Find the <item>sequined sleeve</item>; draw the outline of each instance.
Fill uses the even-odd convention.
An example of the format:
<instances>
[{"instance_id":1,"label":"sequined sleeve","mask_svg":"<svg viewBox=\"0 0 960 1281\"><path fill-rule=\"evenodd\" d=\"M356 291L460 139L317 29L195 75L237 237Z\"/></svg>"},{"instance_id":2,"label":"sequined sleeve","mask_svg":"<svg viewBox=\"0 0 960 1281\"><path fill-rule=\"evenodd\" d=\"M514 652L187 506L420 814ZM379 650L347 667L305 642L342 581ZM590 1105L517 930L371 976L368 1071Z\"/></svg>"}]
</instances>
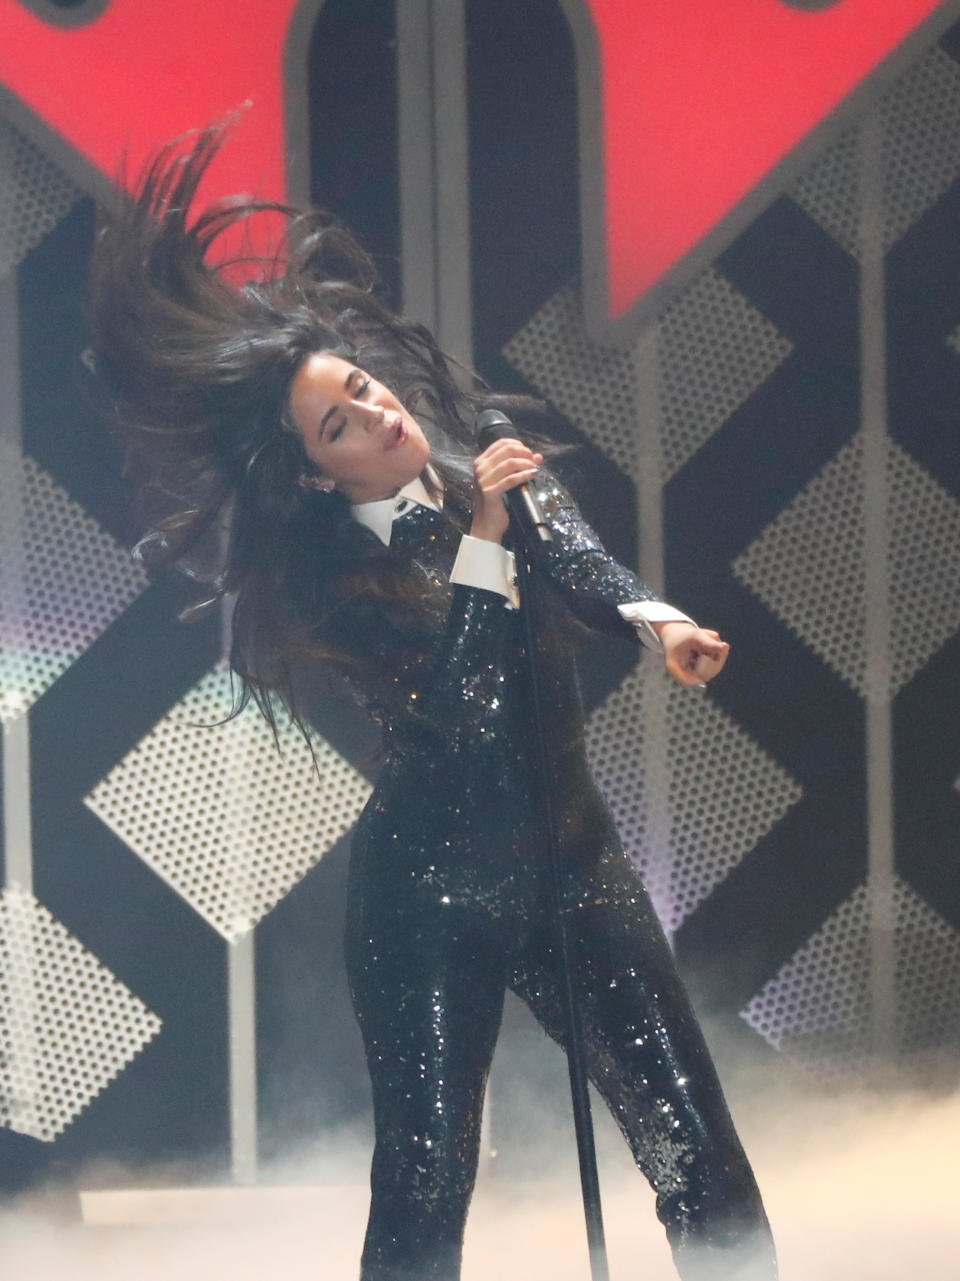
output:
<instances>
[{"instance_id":1,"label":"sequined sleeve","mask_svg":"<svg viewBox=\"0 0 960 1281\"><path fill-rule=\"evenodd\" d=\"M657 601L657 595L632 572L606 551L597 535L582 516L574 500L562 484L547 470L541 467L536 479L536 493L553 535L552 548L541 558L540 567L560 588L571 610L583 621L596 628L628 635L635 629L618 613L618 606L640 601Z\"/></svg>"}]
</instances>

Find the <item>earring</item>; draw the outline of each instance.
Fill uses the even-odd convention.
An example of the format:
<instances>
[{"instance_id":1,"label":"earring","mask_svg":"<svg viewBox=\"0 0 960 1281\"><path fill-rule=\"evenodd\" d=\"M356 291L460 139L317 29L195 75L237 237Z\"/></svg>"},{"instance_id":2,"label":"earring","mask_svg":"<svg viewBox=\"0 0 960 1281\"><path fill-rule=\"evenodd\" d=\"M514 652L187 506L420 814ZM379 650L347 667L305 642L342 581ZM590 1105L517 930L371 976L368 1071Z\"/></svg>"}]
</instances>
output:
<instances>
[{"instance_id":1,"label":"earring","mask_svg":"<svg viewBox=\"0 0 960 1281\"><path fill-rule=\"evenodd\" d=\"M326 494L332 493L335 488L335 483L331 480L322 478L318 476L306 474L302 474L298 477L297 484L302 488L309 489Z\"/></svg>"}]
</instances>

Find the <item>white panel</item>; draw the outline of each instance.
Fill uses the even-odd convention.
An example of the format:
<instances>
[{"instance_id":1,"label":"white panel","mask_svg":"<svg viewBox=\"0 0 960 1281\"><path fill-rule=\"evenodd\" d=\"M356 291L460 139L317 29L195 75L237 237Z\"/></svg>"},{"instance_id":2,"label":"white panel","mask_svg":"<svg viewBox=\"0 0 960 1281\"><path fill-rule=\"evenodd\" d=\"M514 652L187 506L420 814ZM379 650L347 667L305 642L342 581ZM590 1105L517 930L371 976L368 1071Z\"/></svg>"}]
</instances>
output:
<instances>
[{"instance_id":1,"label":"white panel","mask_svg":"<svg viewBox=\"0 0 960 1281\"><path fill-rule=\"evenodd\" d=\"M5 455L5 475L0 481L0 545L6 550L0 562L0 720L6 722L22 714L92 643L146 586L146 577L122 547L106 533L31 459Z\"/></svg>"},{"instance_id":2,"label":"white panel","mask_svg":"<svg viewBox=\"0 0 960 1281\"><path fill-rule=\"evenodd\" d=\"M636 352L612 350L592 344L585 336L578 293L569 286L558 291L504 348L504 354L536 387L574 420L629 476L644 471L647 517L659 524L660 461L666 475L680 468L787 356L792 345L717 272L708 271L667 311ZM665 692L662 674L647 667L630 675L589 720L588 743L593 769L613 810L626 847L637 862L662 920L671 931L700 903L800 796L800 789L755 743L707 700L678 688ZM662 577L662 566L650 565L644 557L644 573L654 582ZM658 450L643 438L651 429L661 434ZM652 726L669 727L665 739L644 733ZM642 555L655 542L648 528ZM648 406L641 422L640 399Z\"/></svg>"},{"instance_id":3,"label":"white panel","mask_svg":"<svg viewBox=\"0 0 960 1281\"><path fill-rule=\"evenodd\" d=\"M864 513L863 440L859 434L827 464L734 563L734 573L779 617L861 694L877 676L867 671L865 580L867 551ZM895 693L960 627L960 505L921 467L892 441L887 448L887 466L891 631L889 693Z\"/></svg>"},{"instance_id":4,"label":"white panel","mask_svg":"<svg viewBox=\"0 0 960 1281\"><path fill-rule=\"evenodd\" d=\"M159 1031L162 1022L30 895L21 891L7 890L0 897L0 1108L0 1124L38 1139L52 1141Z\"/></svg>"},{"instance_id":5,"label":"white panel","mask_svg":"<svg viewBox=\"0 0 960 1281\"><path fill-rule=\"evenodd\" d=\"M960 174L960 68L951 56L936 47L904 75L883 99L880 109L883 132L883 243L889 249L944 193ZM859 208L857 184L856 129L852 129L829 148L796 185L790 195L852 255L859 253Z\"/></svg>"},{"instance_id":6,"label":"white panel","mask_svg":"<svg viewBox=\"0 0 960 1281\"><path fill-rule=\"evenodd\" d=\"M81 193L37 148L9 123L0 118L0 276L7 274L20 262L29 250L36 246L68 211Z\"/></svg>"},{"instance_id":7,"label":"white panel","mask_svg":"<svg viewBox=\"0 0 960 1281\"><path fill-rule=\"evenodd\" d=\"M672 684L661 672L633 672L588 719L587 740L592 768L612 809L624 844L640 869L665 928L672 931L698 906L803 794L798 784L707 697ZM649 700L661 697L666 686L667 768L661 777L650 776L643 739L657 716L650 716ZM666 842L670 858L663 859L662 842Z\"/></svg>"},{"instance_id":8,"label":"white panel","mask_svg":"<svg viewBox=\"0 0 960 1281\"><path fill-rule=\"evenodd\" d=\"M253 705L222 725L234 705L228 673L219 667L206 675L86 797L88 806L229 942L244 936L353 825L370 793L369 783L319 736L313 739L316 768L305 740L291 725L281 729L281 753L267 725Z\"/></svg>"},{"instance_id":9,"label":"white panel","mask_svg":"<svg viewBox=\"0 0 960 1281\"><path fill-rule=\"evenodd\" d=\"M793 345L719 273L710 268L662 314L656 326L656 367L664 481L680 469L787 357ZM641 421L635 397L633 354L597 346L586 339L579 295L571 286L559 290L504 348L504 355L567 415L630 476L636 473L639 435L649 425Z\"/></svg>"},{"instance_id":10,"label":"white panel","mask_svg":"<svg viewBox=\"0 0 960 1281\"><path fill-rule=\"evenodd\" d=\"M672 304L666 308L658 323L658 343L665 480L678 471L771 374L792 350L792 343L719 273L712 269L706 271Z\"/></svg>"},{"instance_id":11,"label":"white panel","mask_svg":"<svg viewBox=\"0 0 960 1281\"><path fill-rule=\"evenodd\" d=\"M634 475L638 428L634 391L633 358L631 352L602 348L588 341L583 324L580 296L573 286L559 289L503 348L505 357L584 431L586 435L629 475Z\"/></svg>"},{"instance_id":12,"label":"white panel","mask_svg":"<svg viewBox=\"0 0 960 1281\"><path fill-rule=\"evenodd\" d=\"M741 1016L774 1046L820 1076L860 1075L867 1069L871 1054L869 908L867 886L861 886L841 905L748 1004ZM933 1032L933 1043L960 1043L960 936L904 882L896 880L893 897L896 1023L897 1042L903 1055L911 1054L911 1036L924 1026Z\"/></svg>"}]
</instances>

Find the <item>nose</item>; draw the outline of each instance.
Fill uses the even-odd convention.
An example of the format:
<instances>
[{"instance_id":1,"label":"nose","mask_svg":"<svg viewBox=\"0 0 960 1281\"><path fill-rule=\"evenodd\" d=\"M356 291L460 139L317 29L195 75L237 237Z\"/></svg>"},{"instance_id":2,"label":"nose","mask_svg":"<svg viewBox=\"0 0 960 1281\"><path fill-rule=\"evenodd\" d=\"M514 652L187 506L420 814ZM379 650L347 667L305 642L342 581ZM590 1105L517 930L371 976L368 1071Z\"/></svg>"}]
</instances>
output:
<instances>
[{"instance_id":1,"label":"nose","mask_svg":"<svg viewBox=\"0 0 960 1281\"><path fill-rule=\"evenodd\" d=\"M386 412L383 407L356 401L354 408L360 423L366 431L370 432L382 426Z\"/></svg>"}]
</instances>

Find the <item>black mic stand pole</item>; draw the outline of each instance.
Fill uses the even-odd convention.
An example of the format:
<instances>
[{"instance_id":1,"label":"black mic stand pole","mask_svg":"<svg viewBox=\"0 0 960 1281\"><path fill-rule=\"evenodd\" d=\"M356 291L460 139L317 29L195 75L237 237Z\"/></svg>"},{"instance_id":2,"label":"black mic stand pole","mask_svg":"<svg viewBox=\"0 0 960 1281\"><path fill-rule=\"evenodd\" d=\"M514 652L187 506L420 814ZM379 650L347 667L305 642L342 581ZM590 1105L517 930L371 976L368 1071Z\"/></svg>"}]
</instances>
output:
<instances>
[{"instance_id":1,"label":"black mic stand pole","mask_svg":"<svg viewBox=\"0 0 960 1281\"><path fill-rule=\"evenodd\" d=\"M570 951L564 910L561 865L550 777L550 763L544 728L533 613L530 542L535 538L515 519L512 526L518 531L516 556L518 585L527 651L531 697L538 748L543 809L548 838L553 904L555 914L561 996L567 1044L566 1048L592 1281L610 1281L602 1217L597 1161L582 1037L582 1025L573 987Z\"/></svg>"}]
</instances>

